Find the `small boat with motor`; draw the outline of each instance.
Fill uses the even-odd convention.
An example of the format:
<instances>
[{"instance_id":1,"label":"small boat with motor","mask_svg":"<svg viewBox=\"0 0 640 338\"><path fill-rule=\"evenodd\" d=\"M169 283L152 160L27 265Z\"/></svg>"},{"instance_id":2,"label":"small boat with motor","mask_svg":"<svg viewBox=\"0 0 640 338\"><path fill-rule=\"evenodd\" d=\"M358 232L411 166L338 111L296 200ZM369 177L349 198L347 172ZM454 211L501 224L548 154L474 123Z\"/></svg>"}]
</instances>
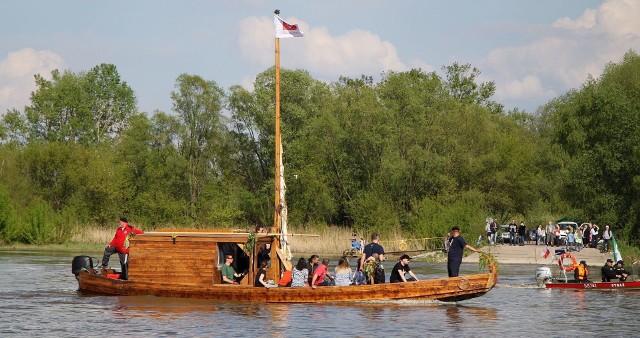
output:
<instances>
[{"instance_id":1,"label":"small boat with motor","mask_svg":"<svg viewBox=\"0 0 640 338\"><path fill-rule=\"evenodd\" d=\"M566 272L573 272L578 264L574 256L569 253L564 252L559 255L558 262L559 267L564 278L556 278L552 276L552 273L550 268L546 266L537 267L535 276L538 286L550 289L565 289L588 290L631 290L640 289L640 281L623 281L601 282L589 282L585 283L577 282L573 279L568 279ZM571 259L571 265L564 265L564 259Z\"/></svg>"}]
</instances>

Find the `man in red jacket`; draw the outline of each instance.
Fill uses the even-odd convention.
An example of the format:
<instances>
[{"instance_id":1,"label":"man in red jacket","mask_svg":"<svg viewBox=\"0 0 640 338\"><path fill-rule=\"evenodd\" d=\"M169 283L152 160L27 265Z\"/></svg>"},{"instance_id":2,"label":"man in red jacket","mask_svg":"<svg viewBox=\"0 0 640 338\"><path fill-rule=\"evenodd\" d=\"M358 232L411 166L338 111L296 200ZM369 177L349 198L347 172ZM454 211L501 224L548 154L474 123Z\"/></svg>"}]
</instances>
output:
<instances>
[{"instance_id":1,"label":"man in red jacket","mask_svg":"<svg viewBox=\"0 0 640 338\"><path fill-rule=\"evenodd\" d=\"M142 230L135 228L128 224L128 220L126 218L122 217L119 222L119 226L114 237L110 243L105 249L102 261L102 265L103 269L107 269L110 256L117 252L119 256L122 271L121 274L121 279L127 279L128 255L129 251L128 244L128 239L131 234L144 234Z\"/></svg>"}]
</instances>

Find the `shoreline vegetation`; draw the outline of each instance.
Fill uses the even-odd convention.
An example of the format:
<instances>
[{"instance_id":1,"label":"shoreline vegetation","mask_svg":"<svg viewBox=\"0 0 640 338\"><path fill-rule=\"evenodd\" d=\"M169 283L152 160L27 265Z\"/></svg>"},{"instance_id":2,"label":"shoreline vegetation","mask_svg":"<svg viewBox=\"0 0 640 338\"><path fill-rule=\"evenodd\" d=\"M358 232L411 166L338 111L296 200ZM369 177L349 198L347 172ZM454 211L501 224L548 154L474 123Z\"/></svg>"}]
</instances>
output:
<instances>
[{"instance_id":1,"label":"shoreline vegetation","mask_svg":"<svg viewBox=\"0 0 640 338\"><path fill-rule=\"evenodd\" d=\"M351 239L352 233L351 229L335 226L327 226L315 228L290 228L289 242L293 250L292 257L307 257L313 254L335 257L343 256L344 251L351 248ZM105 247L112 240L116 228L106 228L95 226L89 226L79 230L64 243L52 244L35 244L13 243L0 245L0 251L22 250L27 251L47 251L83 253L95 255L101 254ZM388 252L397 252L399 244L410 251L417 252L420 248L416 246L423 245L424 241L415 239L410 239L398 233L388 235L384 235L380 243L385 247ZM436 261L441 261L447 257L439 250L434 249L426 254L424 252L419 256L419 260ZM370 233L357 235L358 241L362 238L369 242ZM429 239L429 242L443 242L443 238Z\"/></svg>"},{"instance_id":2,"label":"shoreline vegetation","mask_svg":"<svg viewBox=\"0 0 640 338\"><path fill-rule=\"evenodd\" d=\"M335 226L327 226L316 228L291 228L289 240L292 248L292 259L299 257L307 257L313 254L332 257L341 257L344 251L350 249L352 230L347 228ZM93 226L84 228L71 237L69 241L57 244L42 244L44 245L16 243L0 245L0 251L20 251L78 253L82 253L99 257L113 237L115 229ZM381 243L387 252L397 252L389 255L389 261L395 260L395 256L399 256L403 250L398 250L398 243L405 243L404 247L416 260L434 263L446 262L446 254L437 247L432 247L427 250L420 251L412 241L417 241L398 233L383 236ZM619 248L622 253L623 259L630 264L640 262L640 248L630 246L622 241L618 241ZM543 261L532 263L531 257L522 258L513 257L499 264L531 264L535 265L544 264ZM476 247L485 252L496 251L490 246L483 245ZM437 245L441 243L443 238L429 239L430 243ZM367 239L371 234L358 234L358 239L363 238ZM472 258L478 257L470 252L464 252ZM348 257L354 263L358 256ZM467 238L468 242L474 245L471 241ZM420 241L420 245L426 242ZM544 248L542 245L537 248Z\"/></svg>"}]
</instances>

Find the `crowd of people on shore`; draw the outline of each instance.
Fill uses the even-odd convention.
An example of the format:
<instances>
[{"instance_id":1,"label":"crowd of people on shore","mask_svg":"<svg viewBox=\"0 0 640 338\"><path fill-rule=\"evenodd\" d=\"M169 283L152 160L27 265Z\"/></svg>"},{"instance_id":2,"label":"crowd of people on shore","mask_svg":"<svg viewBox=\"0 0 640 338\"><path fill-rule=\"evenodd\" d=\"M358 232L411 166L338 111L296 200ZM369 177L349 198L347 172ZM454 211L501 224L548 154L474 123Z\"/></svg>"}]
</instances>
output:
<instances>
[{"instance_id":1,"label":"crowd of people on shore","mask_svg":"<svg viewBox=\"0 0 640 338\"><path fill-rule=\"evenodd\" d=\"M608 252L611 248L611 242L613 235L610 228L607 224L602 231L598 225L591 223L584 223L574 228L570 226L563 228L560 227L560 223L554 224L551 220L544 226L540 224L536 227L528 227L523 220L518 225L513 218L504 231L493 218L488 218L485 224L486 240L488 245L496 245L502 241L504 245L508 242L510 246L523 246L527 243L533 242L537 245L543 245L559 247L563 247L568 251L579 251L585 248L599 248L601 252ZM480 236L476 245L479 245L484 241L485 237ZM503 239L501 232L508 233L508 240Z\"/></svg>"}]
</instances>

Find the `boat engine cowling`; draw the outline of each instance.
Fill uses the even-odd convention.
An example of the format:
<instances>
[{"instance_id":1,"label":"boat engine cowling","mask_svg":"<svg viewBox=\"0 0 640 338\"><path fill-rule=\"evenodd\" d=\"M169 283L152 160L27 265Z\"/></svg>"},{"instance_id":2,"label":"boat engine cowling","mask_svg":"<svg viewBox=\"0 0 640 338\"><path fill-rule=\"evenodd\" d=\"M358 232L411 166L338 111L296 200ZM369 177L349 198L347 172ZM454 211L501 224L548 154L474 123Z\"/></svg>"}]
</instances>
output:
<instances>
[{"instance_id":1,"label":"boat engine cowling","mask_svg":"<svg viewBox=\"0 0 640 338\"><path fill-rule=\"evenodd\" d=\"M544 266L541 267L537 267L535 275L536 281L539 287L543 287L546 282L551 280L552 278L551 268Z\"/></svg>"},{"instance_id":2,"label":"boat engine cowling","mask_svg":"<svg viewBox=\"0 0 640 338\"><path fill-rule=\"evenodd\" d=\"M72 265L72 273L77 276L79 275L79 274L83 269L88 270L92 268L93 266L93 262L91 257L89 256L77 256L73 258Z\"/></svg>"}]
</instances>

